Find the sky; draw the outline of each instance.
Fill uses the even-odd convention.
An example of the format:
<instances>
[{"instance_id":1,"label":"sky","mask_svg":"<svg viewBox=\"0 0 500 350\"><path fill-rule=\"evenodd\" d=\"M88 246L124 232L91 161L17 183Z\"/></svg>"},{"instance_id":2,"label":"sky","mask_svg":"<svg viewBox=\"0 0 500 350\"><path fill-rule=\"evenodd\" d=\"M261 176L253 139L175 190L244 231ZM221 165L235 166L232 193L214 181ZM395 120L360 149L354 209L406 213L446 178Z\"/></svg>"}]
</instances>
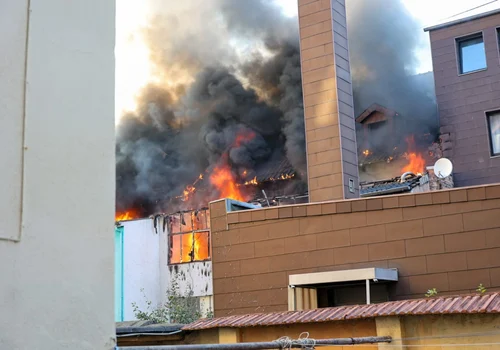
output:
<instances>
[{"instance_id":1,"label":"sky","mask_svg":"<svg viewBox=\"0 0 500 350\"><path fill-rule=\"evenodd\" d=\"M151 14L147 4L149 0L119 0L117 4L117 12L116 23L117 31L115 52L116 56L116 122L125 110L134 110L135 100L135 95L141 87L154 80L148 61L149 52L136 33L142 27L147 25L148 18ZM404 3L408 10L421 24L422 28L435 24L455 15L484 4L491 2L493 0L399 0ZM421 36L422 46L415 51L420 63L417 72L421 73L431 71L432 67L428 34L423 31L415 34ZM287 16L297 16L297 0L269 0L278 2ZM496 1L500 8L500 0ZM399 1L397 0L385 0L389 1Z\"/></svg>"}]
</instances>

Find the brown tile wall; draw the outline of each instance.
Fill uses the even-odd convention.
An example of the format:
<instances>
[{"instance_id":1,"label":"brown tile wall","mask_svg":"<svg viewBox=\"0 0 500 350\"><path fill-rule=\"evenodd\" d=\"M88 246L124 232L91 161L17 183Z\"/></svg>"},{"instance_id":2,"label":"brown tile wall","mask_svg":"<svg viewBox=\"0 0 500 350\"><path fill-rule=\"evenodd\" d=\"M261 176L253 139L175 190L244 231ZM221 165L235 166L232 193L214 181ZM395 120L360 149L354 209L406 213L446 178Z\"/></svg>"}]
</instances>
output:
<instances>
[{"instance_id":1,"label":"brown tile wall","mask_svg":"<svg viewBox=\"0 0 500 350\"><path fill-rule=\"evenodd\" d=\"M368 267L399 268L399 282L392 287L390 294L392 299L421 297L429 288L437 288L441 295L474 291L481 282L489 290L500 290L500 184L480 187L464 188L428 193L329 202L226 213L224 200L211 203L213 275L216 316L254 312L287 311L287 295L288 275L293 274Z\"/></svg>"},{"instance_id":2,"label":"brown tile wall","mask_svg":"<svg viewBox=\"0 0 500 350\"><path fill-rule=\"evenodd\" d=\"M344 0L299 0L299 23L300 31L302 79L304 99L308 167L309 197L311 202L358 197L358 173L351 80L347 39L347 27ZM352 194L348 188L349 178L354 180L355 190Z\"/></svg>"},{"instance_id":3,"label":"brown tile wall","mask_svg":"<svg viewBox=\"0 0 500 350\"><path fill-rule=\"evenodd\" d=\"M454 164L455 185L460 186L466 186L500 182L500 158L490 158L488 132L485 111L500 109L500 58L496 31L496 27L500 26L500 14L487 17L449 27L431 31L430 36L437 99L439 110L441 129L442 133L450 133L451 149L446 151L444 155L451 158ZM485 44L487 63L487 70L459 76L455 38L478 32L482 31Z\"/></svg>"}]
</instances>

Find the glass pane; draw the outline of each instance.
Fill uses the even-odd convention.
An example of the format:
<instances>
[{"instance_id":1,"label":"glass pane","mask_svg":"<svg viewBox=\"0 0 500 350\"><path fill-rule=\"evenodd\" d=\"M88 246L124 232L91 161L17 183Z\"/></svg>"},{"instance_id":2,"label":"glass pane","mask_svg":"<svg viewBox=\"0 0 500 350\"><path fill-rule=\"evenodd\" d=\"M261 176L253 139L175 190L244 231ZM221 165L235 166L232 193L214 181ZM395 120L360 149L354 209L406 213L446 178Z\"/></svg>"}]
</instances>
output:
<instances>
[{"instance_id":1,"label":"glass pane","mask_svg":"<svg viewBox=\"0 0 500 350\"><path fill-rule=\"evenodd\" d=\"M459 42L460 57L461 73L465 73L487 68L485 50L483 39L482 36L471 39L465 40Z\"/></svg>"},{"instance_id":2,"label":"glass pane","mask_svg":"<svg viewBox=\"0 0 500 350\"><path fill-rule=\"evenodd\" d=\"M186 262L191 262L193 259L193 234L191 233L187 233L189 234L184 234L180 235L182 238L182 255L181 262L185 263Z\"/></svg>"},{"instance_id":3,"label":"glass pane","mask_svg":"<svg viewBox=\"0 0 500 350\"><path fill-rule=\"evenodd\" d=\"M181 214L181 232L187 232L192 231L193 228L192 223L192 212L188 212Z\"/></svg>"},{"instance_id":4,"label":"glass pane","mask_svg":"<svg viewBox=\"0 0 500 350\"><path fill-rule=\"evenodd\" d=\"M208 259L210 255L209 252L209 232L207 231L205 232L201 232L195 233L194 238L195 236L194 243L194 260L199 261Z\"/></svg>"},{"instance_id":5,"label":"glass pane","mask_svg":"<svg viewBox=\"0 0 500 350\"><path fill-rule=\"evenodd\" d=\"M193 230L197 231L198 230L202 230L207 228L206 217L206 212L205 210L201 210L197 212L193 212Z\"/></svg>"},{"instance_id":6,"label":"glass pane","mask_svg":"<svg viewBox=\"0 0 500 350\"><path fill-rule=\"evenodd\" d=\"M500 154L500 113L496 113L489 116L490 130L491 134L490 136L491 140L492 152L495 156Z\"/></svg>"},{"instance_id":7,"label":"glass pane","mask_svg":"<svg viewBox=\"0 0 500 350\"><path fill-rule=\"evenodd\" d=\"M174 264L182 262L181 261L181 249L180 251L181 245L181 236L179 235L171 235L170 238L170 250L169 255L170 261L169 259L170 264Z\"/></svg>"}]
</instances>

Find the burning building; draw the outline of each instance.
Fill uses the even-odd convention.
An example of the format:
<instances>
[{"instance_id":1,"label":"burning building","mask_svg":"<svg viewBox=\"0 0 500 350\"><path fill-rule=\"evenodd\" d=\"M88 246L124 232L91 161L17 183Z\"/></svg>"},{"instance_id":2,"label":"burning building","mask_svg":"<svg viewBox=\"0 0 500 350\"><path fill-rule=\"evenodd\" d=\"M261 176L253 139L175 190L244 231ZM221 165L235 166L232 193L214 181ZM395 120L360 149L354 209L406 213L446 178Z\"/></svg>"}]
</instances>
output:
<instances>
[{"instance_id":1,"label":"burning building","mask_svg":"<svg viewBox=\"0 0 500 350\"><path fill-rule=\"evenodd\" d=\"M305 147L304 101L309 104L316 94L310 94L314 85L309 65L301 69L297 18L282 15L280 8L272 1L237 2L228 0L218 0L208 3L192 0L167 7L156 4L156 15L138 36L149 47L152 69L158 78L138 91L135 109L124 114L117 127L117 172L116 203L117 219L146 217L152 214L202 208L211 200L225 197L267 205L308 200L308 194ZM420 134L436 135L437 125L432 74L413 75L417 64L414 52L419 43L420 28L401 3L394 1L389 8L374 19L372 14L384 6L380 1L347 1L347 20L358 24L349 27L350 62L355 115L360 115L375 102L417 122L402 124L415 126L414 135L418 147ZM384 139L374 133L370 136L357 133L358 144L364 144L369 137L370 147L345 150L354 168L359 161L366 168L375 168L375 157L388 160L394 147L378 150ZM369 180L379 180L402 175L398 172L380 176L370 175ZM231 42L249 42L244 55ZM312 88L304 92L307 98L303 99L302 74ZM221 13L217 20L206 14L214 11ZM380 43L380 36L395 45L388 46ZM346 176L358 177L353 167ZM344 127L354 130L356 125L344 123ZM309 142L316 142L309 129ZM406 152L405 146L398 146L398 152ZM323 180L318 178L313 181L314 185ZM194 15L200 21L192 21Z\"/></svg>"}]
</instances>

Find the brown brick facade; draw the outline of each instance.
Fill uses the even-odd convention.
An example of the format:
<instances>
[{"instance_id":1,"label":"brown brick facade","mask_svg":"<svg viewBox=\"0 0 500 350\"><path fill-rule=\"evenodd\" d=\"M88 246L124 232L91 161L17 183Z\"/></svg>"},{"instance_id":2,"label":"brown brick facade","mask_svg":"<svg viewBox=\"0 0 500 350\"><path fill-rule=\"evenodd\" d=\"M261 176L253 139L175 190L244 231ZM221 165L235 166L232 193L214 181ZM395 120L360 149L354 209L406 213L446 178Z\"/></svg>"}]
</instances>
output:
<instances>
[{"instance_id":1,"label":"brown brick facade","mask_svg":"<svg viewBox=\"0 0 500 350\"><path fill-rule=\"evenodd\" d=\"M218 222L218 226L212 225L215 310L217 316L233 314L287 310L287 295L288 275L293 274L368 267L399 268L399 281L390 292L391 299L399 299L421 297L429 288L435 288L443 295L474 291L481 282L490 291L500 289L500 185L457 189L429 193L393 196L382 198L330 202L225 213L223 200L211 203L212 222Z\"/></svg>"},{"instance_id":2,"label":"brown brick facade","mask_svg":"<svg viewBox=\"0 0 500 350\"><path fill-rule=\"evenodd\" d=\"M434 30L430 29L430 38L437 99L439 110L441 131L446 142L444 156L450 158L454 164L454 181L457 186L466 186L500 182L500 157L490 157L488 129L485 112L493 110L500 110L500 55L496 28L500 26L500 14L489 16ZM458 64L456 42L456 38L482 32L486 51L487 69L463 75L458 75Z\"/></svg>"},{"instance_id":3,"label":"brown brick facade","mask_svg":"<svg viewBox=\"0 0 500 350\"><path fill-rule=\"evenodd\" d=\"M305 120L308 168L308 181L310 201L322 201L358 197L358 174L353 103L347 37L347 26L344 0L299 0L298 4L301 50L302 84L304 97ZM349 178L354 182L354 192L349 192Z\"/></svg>"}]
</instances>

